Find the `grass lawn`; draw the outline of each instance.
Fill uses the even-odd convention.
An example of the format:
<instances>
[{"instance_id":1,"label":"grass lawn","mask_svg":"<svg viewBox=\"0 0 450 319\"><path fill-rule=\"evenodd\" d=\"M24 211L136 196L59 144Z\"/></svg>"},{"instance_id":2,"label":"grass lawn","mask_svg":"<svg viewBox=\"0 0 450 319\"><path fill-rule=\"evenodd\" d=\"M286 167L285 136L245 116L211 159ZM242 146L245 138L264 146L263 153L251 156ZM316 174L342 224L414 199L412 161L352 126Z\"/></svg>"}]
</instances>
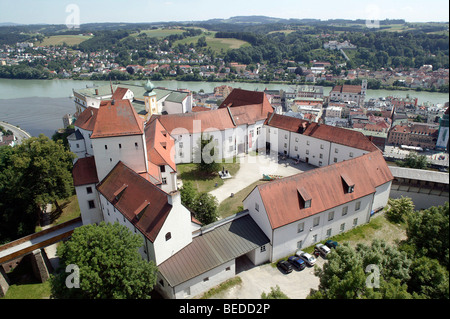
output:
<instances>
[{"instance_id":1,"label":"grass lawn","mask_svg":"<svg viewBox=\"0 0 450 319\"><path fill-rule=\"evenodd\" d=\"M208 192L214 189L217 183L217 187L221 186L224 182L216 172L211 175L206 175L202 172L199 172L197 168L197 164L193 163L189 163L187 164L178 164L177 166L178 178L184 182L186 181L190 181L199 193L204 192ZM239 169L239 162L238 164L234 158L233 163L225 163L226 159L221 165L221 170L223 166L232 176L236 175Z\"/></svg>"},{"instance_id":2,"label":"grass lawn","mask_svg":"<svg viewBox=\"0 0 450 319\"><path fill-rule=\"evenodd\" d=\"M329 238L328 239L336 241L340 244L347 243L353 247L360 243L370 245L374 239L382 239L389 245L395 245L400 241L406 239L406 225L394 224L388 221L385 216L384 212L380 212L373 216L368 224L363 224L341 234L336 235ZM308 247L302 248L303 251L312 254L314 250L314 245ZM270 264L275 268L278 260ZM285 259L289 256L279 259Z\"/></svg>"},{"instance_id":3,"label":"grass lawn","mask_svg":"<svg viewBox=\"0 0 450 319\"><path fill-rule=\"evenodd\" d=\"M48 299L51 294L50 282L48 281L42 283L34 283L17 285L15 284L10 286L8 291L5 297L1 298L0 299Z\"/></svg>"},{"instance_id":4,"label":"grass lawn","mask_svg":"<svg viewBox=\"0 0 450 319\"><path fill-rule=\"evenodd\" d=\"M243 206L243 201L247 196L256 186L264 183L268 183L270 181L264 181L260 180L250 185L238 192L232 197L228 197L228 198L221 202L218 208L218 212L219 218L225 218L239 212L243 209L242 204Z\"/></svg>"},{"instance_id":5,"label":"grass lawn","mask_svg":"<svg viewBox=\"0 0 450 319\"><path fill-rule=\"evenodd\" d=\"M175 47L178 44L188 44L192 43L195 45L200 37L205 36L207 45L209 47L215 52L219 52L223 49L225 51L232 49L237 49L244 46L250 46L250 43L242 40L231 38L214 38L215 32L208 32L199 36L189 37L173 42Z\"/></svg>"},{"instance_id":6,"label":"grass lawn","mask_svg":"<svg viewBox=\"0 0 450 319\"><path fill-rule=\"evenodd\" d=\"M46 37L43 41L42 43L37 42L33 44L36 46L46 46L55 45L53 46L61 45L65 43L70 46L79 44L84 41L89 39L93 37L92 36L72 35L56 35L54 36Z\"/></svg>"},{"instance_id":7,"label":"grass lawn","mask_svg":"<svg viewBox=\"0 0 450 319\"><path fill-rule=\"evenodd\" d=\"M181 34L186 31L185 30L177 29L153 29L149 30L142 30L141 33L143 33L147 35L149 37L154 37L163 38L172 35L177 34ZM131 35L134 36L138 36L139 34L140 33L135 33Z\"/></svg>"}]
</instances>

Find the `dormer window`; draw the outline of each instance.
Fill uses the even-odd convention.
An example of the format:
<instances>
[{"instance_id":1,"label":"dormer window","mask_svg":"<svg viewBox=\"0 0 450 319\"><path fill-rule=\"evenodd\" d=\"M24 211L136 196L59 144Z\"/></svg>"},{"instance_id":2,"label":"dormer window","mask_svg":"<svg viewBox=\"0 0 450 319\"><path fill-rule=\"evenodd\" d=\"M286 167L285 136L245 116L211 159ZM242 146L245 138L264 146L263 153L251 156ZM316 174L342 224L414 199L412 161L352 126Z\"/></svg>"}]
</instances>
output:
<instances>
[{"instance_id":1,"label":"dormer window","mask_svg":"<svg viewBox=\"0 0 450 319\"><path fill-rule=\"evenodd\" d=\"M355 184L350 178L347 174L341 174L341 176L344 188L344 192L347 193L353 193L354 191Z\"/></svg>"},{"instance_id":2,"label":"dormer window","mask_svg":"<svg viewBox=\"0 0 450 319\"><path fill-rule=\"evenodd\" d=\"M298 187L297 189L299 200L300 209L309 208L311 207L311 204L312 198L305 188L301 187Z\"/></svg>"}]
</instances>

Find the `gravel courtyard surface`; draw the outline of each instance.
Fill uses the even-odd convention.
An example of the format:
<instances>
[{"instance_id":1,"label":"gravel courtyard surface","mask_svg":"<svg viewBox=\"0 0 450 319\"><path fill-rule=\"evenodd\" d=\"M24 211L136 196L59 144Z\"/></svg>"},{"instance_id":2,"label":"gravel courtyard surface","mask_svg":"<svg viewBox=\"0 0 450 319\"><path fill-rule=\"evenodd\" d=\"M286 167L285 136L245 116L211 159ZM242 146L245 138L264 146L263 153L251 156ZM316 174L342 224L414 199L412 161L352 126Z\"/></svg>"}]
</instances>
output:
<instances>
[{"instance_id":1,"label":"gravel courtyard surface","mask_svg":"<svg viewBox=\"0 0 450 319\"><path fill-rule=\"evenodd\" d=\"M243 280L241 284L233 287L224 292L212 297L218 299L260 299L262 292L269 293L271 287L279 286L281 291L287 295L290 299L305 299L310 292L310 288L318 289L319 283L319 278L315 276L313 267L307 267L301 271L293 270L290 274L285 274L277 268L272 267L270 263L259 266L255 266L249 269L242 271L236 274ZM319 257L316 263L316 267L323 267L325 260ZM240 261L246 263L251 261Z\"/></svg>"},{"instance_id":2,"label":"gravel courtyard surface","mask_svg":"<svg viewBox=\"0 0 450 319\"><path fill-rule=\"evenodd\" d=\"M279 175L285 177L293 175L304 171L313 169L313 166L303 163L295 164L294 160L291 159L273 158L264 155L258 156L247 155L239 157L240 167L236 175L229 179L225 179L223 185L215 189L209 193L217 198L219 203L231 196L231 193L236 193L257 181L262 179L264 174L268 174Z\"/></svg>"}]
</instances>

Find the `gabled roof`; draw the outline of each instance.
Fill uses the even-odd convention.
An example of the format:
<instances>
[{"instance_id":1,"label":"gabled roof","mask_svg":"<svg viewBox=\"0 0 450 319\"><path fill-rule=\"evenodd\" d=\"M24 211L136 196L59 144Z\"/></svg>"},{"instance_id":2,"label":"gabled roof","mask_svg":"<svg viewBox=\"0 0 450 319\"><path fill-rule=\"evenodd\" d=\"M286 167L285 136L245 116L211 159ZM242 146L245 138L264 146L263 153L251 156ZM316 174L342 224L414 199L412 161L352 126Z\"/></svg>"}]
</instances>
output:
<instances>
[{"instance_id":1,"label":"gabled roof","mask_svg":"<svg viewBox=\"0 0 450 319\"><path fill-rule=\"evenodd\" d=\"M202 274L216 267L232 260L268 243L269 239L265 235L249 215L241 217L225 223L212 230L201 235L193 238L192 242L184 248L176 253L158 266L158 269L172 287L176 286L186 281Z\"/></svg>"},{"instance_id":2,"label":"gabled roof","mask_svg":"<svg viewBox=\"0 0 450 319\"><path fill-rule=\"evenodd\" d=\"M96 138L117 136L134 135L143 134L144 130L144 121L137 114L129 100L122 100L102 101L98 110L97 118L96 118L91 138Z\"/></svg>"},{"instance_id":3,"label":"gabled roof","mask_svg":"<svg viewBox=\"0 0 450 319\"><path fill-rule=\"evenodd\" d=\"M154 119L154 120L148 123L145 128L145 132L147 149L149 162L153 164L158 166L163 165L169 165L176 172L176 167L174 157L174 140L171 136L161 124L158 119Z\"/></svg>"},{"instance_id":4,"label":"gabled roof","mask_svg":"<svg viewBox=\"0 0 450 319\"><path fill-rule=\"evenodd\" d=\"M239 117L239 113L242 117L247 112L249 121L245 123L253 123L256 121L266 118L268 113L273 113L273 108L264 92L251 91L239 89L233 89L227 97L221 104L218 109L229 107L233 113L234 111L233 117ZM240 121L238 120L236 121L244 123L244 120ZM240 106L240 110L235 108L239 108Z\"/></svg>"},{"instance_id":5,"label":"gabled roof","mask_svg":"<svg viewBox=\"0 0 450 319\"><path fill-rule=\"evenodd\" d=\"M226 108L224 109L218 109L209 111L162 115L155 115L149 120L152 121L157 118L166 130L171 134L176 129L185 129L189 134L202 132L208 129L212 129L223 130L236 127L235 126Z\"/></svg>"},{"instance_id":6,"label":"gabled roof","mask_svg":"<svg viewBox=\"0 0 450 319\"><path fill-rule=\"evenodd\" d=\"M306 120L304 120L297 118L274 113L270 114L265 124L271 127L273 127L297 133L303 132L304 128L310 123Z\"/></svg>"},{"instance_id":7,"label":"gabled roof","mask_svg":"<svg viewBox=\"0 0 450 319\"><path fill-rule=\"evenodd\" d=\"M361 85L338 85L333 87L332 92L347 93L360 94L361 92Z\"/></svg>"},{"instance_id":8,"label":"gabled roof","mask_svg":"<svg viewBox=\"0 0 450 319\"><path fill-rule=\"evenodd\" d=\"M78 186L90 184L95 184L99 182L96 168L95 159L92 155L91 157L79 158L76 162L73 167L72 173L73 177L73 182L74 186Z\"/></svg>"},{"instance_id":9,"label":"gabled roof","mask_svg":"<svg viewBox=\"0 0 450 319\"><path fill-rule=\"evenodd\" d=\"M314 123L310 123L309 125L303 133L305 135L309 136L334 143L356 148L362 150L370 151L370 152L378 150L378 149L365 135L360 132L338 127L322 124Z\"/></svg>"},{"instance_id":10,"label":"gabled roof","mask_svg":"<svg viewBox=\"0 0 450 319\"><path fill-rule=\"evenodd\" d=\"M374 193L376 187L391 181L393 177L380 151L376 151L353 159L302 173L260 185L256 187L260 194L272 228L272 230L313 215L333 208ZM354 184L353 192L349 192L343 183L343 175L349 183ZM312 199L310 208L305 208L299 199L299 193L304 200Z\"/></svg>"},{"instance_id":11,"label":"gabled roof","mask_svg":"<svg viewBox=\"0 0 450 319\"><path fill-rule=\"evenodd\" d=\"M78 117L76 121L74 122L74 126L89 131L93 131L97 116L98 112L98 108L89 107L83 111Z\"/></svg>"},{"instance_id":12,"label":"gabled roof","mask_svg":"<svg viewBox=\"0 0 450 319\"><path fill-rule=\"evenodd\" d=\"M163 191L146 179L138 174L121 162L119 162L97 187L97 190L124 216L153 243L172 208L168 201L168 194Z\"/></svg>"}]
</instances>

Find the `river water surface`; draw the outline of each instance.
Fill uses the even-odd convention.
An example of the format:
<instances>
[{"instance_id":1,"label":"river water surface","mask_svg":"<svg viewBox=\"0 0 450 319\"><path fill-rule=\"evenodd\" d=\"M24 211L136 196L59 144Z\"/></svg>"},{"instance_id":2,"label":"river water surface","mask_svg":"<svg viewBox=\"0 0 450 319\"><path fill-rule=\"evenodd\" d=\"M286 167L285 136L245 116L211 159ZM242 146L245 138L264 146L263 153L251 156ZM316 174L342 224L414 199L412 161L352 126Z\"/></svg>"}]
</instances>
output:
<instances>
[{"instance_id":1,"label":"river water surface","mask_svg":"<svg viewBox=\"0 0 450 319\"><path fill-rule=\"evenodd\" d=\"M68 113L74 113L75 109L74 102L70 97L73 89L80 89L88 87L106 85L110 82L96 81L56 80L22 80L0 79L0 120L4 121L22 128L33 136L37 136L41 133L51 137L55 131L63 126L62 117ZM213 91L215 87L225 84L237 88L262 91L266 89L286 89L293 86L281 84L214 82L192 82L170 81L154 81L155 86L159 86L171 89L188 89L192 91L198 91L202 89L208 93ZM367 90L366 99L389 96L418 98L419 104L427 102L434 104L443 104L449 101L449 94L408 91ZM324 95L328 95L332 88L324 86ZM134 81L130 83L141 84L145 81Z\"/></svg>"}]
</instances>

